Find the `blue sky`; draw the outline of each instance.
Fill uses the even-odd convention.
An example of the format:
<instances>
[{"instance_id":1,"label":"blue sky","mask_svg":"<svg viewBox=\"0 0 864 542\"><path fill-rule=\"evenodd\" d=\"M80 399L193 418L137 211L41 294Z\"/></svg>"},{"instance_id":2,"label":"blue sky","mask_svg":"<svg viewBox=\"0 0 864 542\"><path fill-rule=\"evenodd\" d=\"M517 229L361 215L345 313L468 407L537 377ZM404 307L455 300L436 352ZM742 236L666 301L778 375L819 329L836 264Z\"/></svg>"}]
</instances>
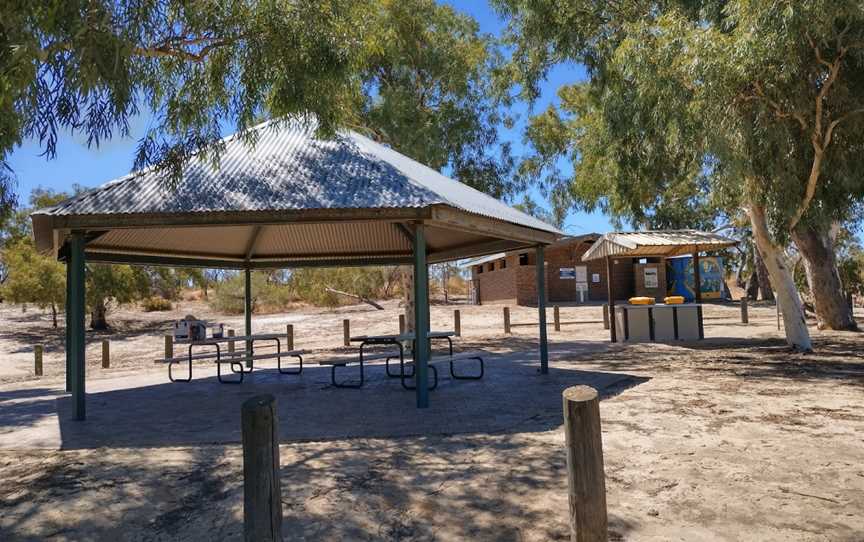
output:
<instances>
[{"instance_id":1,"label":"blue sky","mask_svg":"<svg viewBox=\"0 0 864 542\"><path fill-rule=\"evenodd\" d=\"M98 147L88 148L85 139L76 135L64 134L59 138L56 157L50 161L40 155L42 151L37 140L28 140L11 154L9 162L18 180L16 190L22 204L26 205L30 192L37 187L51 188L59 191L70 191L74 183L87 187L93 187L126 174L131 170L136 142L145 132L147 119L142 117L133 120L130 127L130 136L125 138L117 137L103 143ZM534 107L535 111L540 111L557 98L555 92L560 85L584 79L584 70L577 64L554 69L542 88L542 96ZM485 1L474 0L465 2L447 1L447 3L477 19L483 32L498 35L503 29L503 23ZM598 212L589 214L571 212L566 221L565 229L570 233L604 232L612 229L607 218ZM515 154L519 157L525 150L522 134L526 117L530 112L525 104L514 108L519 120L514 128L503 133L503 139L511 143ZM540 204L546 206L546 202L536 190L530 190L530 195Z\"/></svg>"}]
</instances>

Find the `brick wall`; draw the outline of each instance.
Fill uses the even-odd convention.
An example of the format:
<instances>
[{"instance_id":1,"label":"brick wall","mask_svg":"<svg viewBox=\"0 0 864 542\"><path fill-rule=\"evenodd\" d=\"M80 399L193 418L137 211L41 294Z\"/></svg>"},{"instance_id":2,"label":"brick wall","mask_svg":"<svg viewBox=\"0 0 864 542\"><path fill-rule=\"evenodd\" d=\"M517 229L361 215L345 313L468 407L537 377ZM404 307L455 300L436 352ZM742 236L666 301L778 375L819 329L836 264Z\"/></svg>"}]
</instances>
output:
<instances>
[{"instance_id":1,"label":"brick wall","mask_svg":"<svg viewBox=\"0 0 864 542\"><path fill-rule=\"evenodd\" d=\"M547 297L547 302L577 302L579 298L574 279L560 279L560 268L571 268L582 266L587 267L588 291L587 301L605 301L607 297L607 282L605 260L582 261L582 255L592 246L592 242L583 240L556 244L545 249ZM477 273L477 266L472 266L472 276L479 288L479 300L481 304L498 303L514 303L519 305L536 306L537 298L535 272L535 254L532 249L523 256L524 265L519 265L520 256L517 252L506 255L506 267L502 269L499 261L483 263L483 273ZM626 258L614 260L613 273L615 296L617 300L626 299L633 295L634 279L633 260ZM592 282L594 274L599 275L599 282ZM661 280L665 280L665 274L660 274Z\"/></svg>"},{"instance_id":2,"label":"brick wall","mask_svg":"<svg viewBox=\"0 0 864 542\"><path fill-rule=\"evenodd\" d=\"M517 298L516 277L516 269L518 265L518 255L510 254L503 259L507 264L502 266L502 260L484 263L482 273L478 273L478 266L472 266L472 279L476 280L479 290L479 304L502 303L516 303Z\"/></svg>"},{"instance_id":3,"label":"brick wall","mask_svg":"<svg viewBox=\"0 0 864 542\"><path fill-rule=\"evenodd\" d=\"M634 286L633 281L634 277L633 272L633 260L630 258L612 258L613 293L616 301L625 300L633 296ZM602 276L605 280L605 271Z\"/></svg>"}]
</instances>

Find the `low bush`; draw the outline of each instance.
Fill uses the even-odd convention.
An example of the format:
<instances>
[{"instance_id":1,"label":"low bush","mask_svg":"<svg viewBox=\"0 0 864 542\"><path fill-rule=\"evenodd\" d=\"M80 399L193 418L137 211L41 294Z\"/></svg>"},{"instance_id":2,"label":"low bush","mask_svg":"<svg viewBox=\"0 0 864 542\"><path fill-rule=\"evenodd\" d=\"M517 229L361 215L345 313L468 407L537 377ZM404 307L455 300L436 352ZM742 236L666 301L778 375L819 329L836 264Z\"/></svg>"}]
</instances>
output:
<instances>
[{"instance_id":1,"label":"low bush","mask_svg":"<svg viewBox=\"0 0 864 542\"><path fill-rule=\"evenodd\" d=\"M147 312L162 311L170 311L173 307L171 301L161 297L155 296L144 299L141 303L143 310Z\"/></svg>"}]
</instances>

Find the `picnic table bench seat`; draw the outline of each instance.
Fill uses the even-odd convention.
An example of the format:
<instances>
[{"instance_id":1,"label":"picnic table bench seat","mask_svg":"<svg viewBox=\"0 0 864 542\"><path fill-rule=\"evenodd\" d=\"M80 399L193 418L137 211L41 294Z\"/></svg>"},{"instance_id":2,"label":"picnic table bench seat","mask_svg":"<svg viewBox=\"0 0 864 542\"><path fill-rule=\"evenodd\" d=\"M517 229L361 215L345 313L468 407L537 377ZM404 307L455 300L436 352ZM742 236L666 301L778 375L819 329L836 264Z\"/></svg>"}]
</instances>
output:
<instances>
[{"instance_id":1,"label":"picnic table bench seat","mask_svg":"<svg viewBox=\"0 0 864 542\"><path fill-rule=\"evenodd\" d=\"M357 355L347 355L335 357L328 357L319 359L318 364L322 366L331 366L331 382L333 386L343 388L361 388L365 382L365 376L364 363L368 361L386 358L391 355L386 352L377 352L372 354L363 354L362 357ZM358 363L360 377L359 381L347 381L338 382L336 379L336 367L346 367L346 366L354 363Z\"/></svg>"},{"instance_id":2,"label":"picnic table bench seat","mask_svg":"<svg viewBox=\"0 0 864 542\"><path fill-rule=\"evenodd\" d=\"M449 367L451 378L461 380L477 380L482 379L485 373L485 369L483 357L487 353L480 351L468 351L464 352L441 354L433 354L429 364L444 361L449 362ZM479 363L479 373L475 374L457 374L454 365L454 361L475 360Z\"/></svg>"}]
</instances>

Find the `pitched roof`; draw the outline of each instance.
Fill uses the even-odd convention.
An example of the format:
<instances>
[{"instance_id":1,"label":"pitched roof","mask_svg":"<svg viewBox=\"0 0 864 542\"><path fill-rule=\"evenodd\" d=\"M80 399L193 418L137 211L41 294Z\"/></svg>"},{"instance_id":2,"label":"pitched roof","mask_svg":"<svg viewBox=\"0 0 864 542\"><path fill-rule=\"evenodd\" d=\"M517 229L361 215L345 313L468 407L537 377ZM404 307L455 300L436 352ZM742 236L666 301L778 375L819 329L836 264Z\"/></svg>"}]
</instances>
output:
<instances>
[{"instance_id":1,"label":"pitched roof","mask_svg":"<svg viewBox=\"0 0 864 542\"><path fill-rule=\"evenodd\" d=\"M558 246L589 241L594 241L600 238L600 234L594 233L590 233L580 235L563 237L548 246L547 250ZM522 250L512 251L508 253L502 252L482 257L469 259L460 262L460 266L467 267L478 265L503 258L509 254L515 252L524 253L531 249L520 249Z\"/></svg>"},{"instance_id":2,"label":"pitched roof","mask_svg":"<svg viewBox=\"0 0 864 542\"><path fill-rule=\"evenodd\" d=\"M603 235L582 257L583 262L609 256L672 256L695 251L717 250L734 245L738 242L718 234L688 229L686 230L671 230L628 232L610 232Z\"/></svg>"},{"instance_id":3,"label":"pitched roof","mask_svg":"<svg viewBox=\"0 0 864 542\"><path fill-rule=\"evenodd\" d=\"M315 138L315 125L298 121L268 121L252 129L257 137L257 144L251 148L239 137L227 137L218 168L202 157L195 157L184 166L182 179L175 188L168 187L160 173L151 168L130 174L34 214L55 216L186 213L367 209L420 208L445 204L457 209L514 224L557 234L562 233L549 224L510 207L500 201L448 177L356 132L342 131L333 141Z\"/></svg>"}]
</instances>

